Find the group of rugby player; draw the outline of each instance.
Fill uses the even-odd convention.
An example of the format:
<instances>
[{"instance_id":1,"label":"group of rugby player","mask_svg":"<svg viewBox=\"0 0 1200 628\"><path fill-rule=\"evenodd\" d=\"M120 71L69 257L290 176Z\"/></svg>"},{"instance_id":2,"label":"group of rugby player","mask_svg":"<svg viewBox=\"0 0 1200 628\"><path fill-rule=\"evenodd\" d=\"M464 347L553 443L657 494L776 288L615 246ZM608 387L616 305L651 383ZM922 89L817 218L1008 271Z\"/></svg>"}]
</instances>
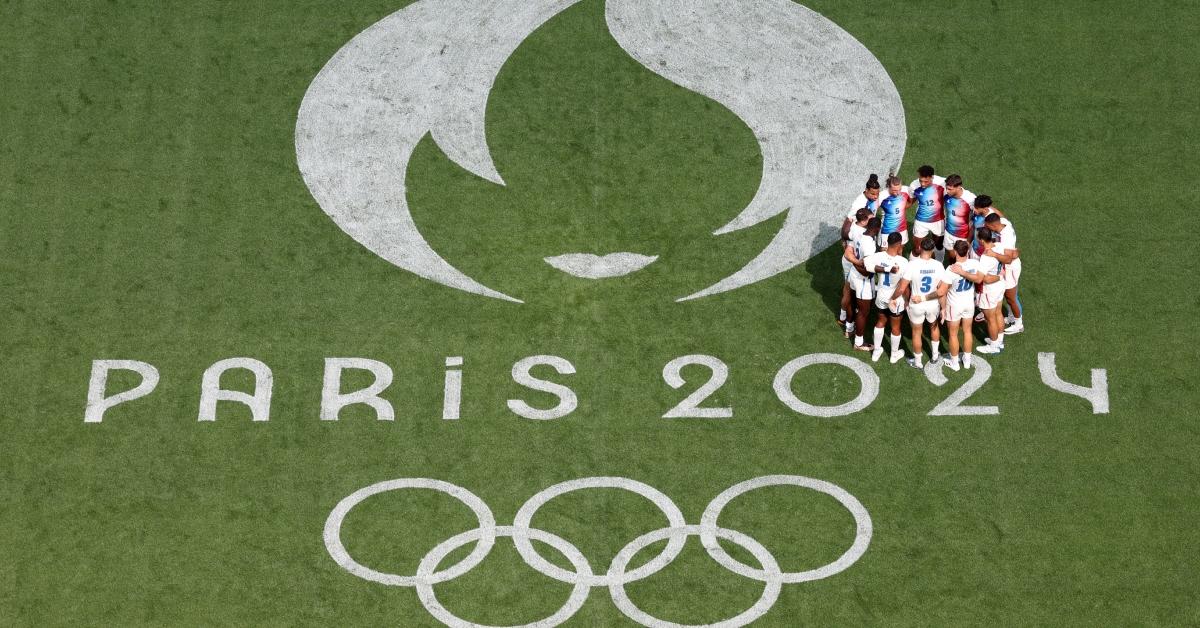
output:
<instances>
[{"instance_id":1,"label":"group of rugby player","mask_svg":"<svg viewBox=\"0 0 1200 628\"><path fill-rule=\"evenodd\" d=\"M890 331L890 363L896 363L905 357L900 347L902 319L907 315L911 328L911 367L923 368L923 339L926 324L930 325L931 363L940 361L941 323L945 323L949 333L949 369L970 368L974 342L972 321L986 324L985 343L977 352L996 355L1004 349L1004 337L1024 331L1017 286L1022 268L1012 223L994 207L990 196L977 196L963 188L962 176L938 177L932 165L918 168L918 179L906 187L896 175L889 175L882 191L878 175L871 175L862 194L855 201L842 228L844 284L838 323L853 340L855 350L872 353L873 362L882 358L885 328ZM916 205L912 252L906 259L904 252L909 240L907 210ZM872 305L876 311L873 344L865 344L864 337ZM1006 304L1010 312L1007 319L1001 311Z\"/></svg>"}]
</instances>

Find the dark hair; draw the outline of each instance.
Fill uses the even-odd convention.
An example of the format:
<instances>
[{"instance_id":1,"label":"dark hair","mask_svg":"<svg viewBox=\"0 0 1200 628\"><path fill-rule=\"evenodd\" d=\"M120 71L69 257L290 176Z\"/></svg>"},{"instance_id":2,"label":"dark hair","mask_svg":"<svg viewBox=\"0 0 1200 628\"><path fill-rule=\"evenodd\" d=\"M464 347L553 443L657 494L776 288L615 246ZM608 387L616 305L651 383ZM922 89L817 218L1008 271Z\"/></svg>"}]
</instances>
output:
<instances>
[{"instance_id":1,"label":"dark hair","mask_svg":"<svg viewBox=\"0 0 1200 628\"><path fill-rule=\"evenodd\" d=\"M918 173L919 177L933 177L935 174L935 170L933 166L929 165L923 165L918 168Z\"/></svg>"},{"instance_id":2,"label":"dark hair","mask_svg":"<svg viewBox=\"0 0 1200 628\"><path fill-rule=\"evenodd\" d=\"M857 210L855 217L856 217L856 222L866 220L875 214L870 210L864 207Z\"/></svg>"},{"instance_id":3,"label":"dark hair","mask_svg":"<svg viewBox=\"0 0 1200 628\"><path fill-rule=\"evenodd\" d=\"M960 257L964 257L969 254L970 246L969 242L965 240L959 240L955 242L954 249L955 253Z\"/></svg>"},{"instance_id":4,"label":"dark hair","mask_svg":"<svg viewBox=\"0 0 1200 628\"><path fill-rule=\"evenodd\" d=\"M979 195L976 199L974 203L974 208L982 209L991 207L993 203L993 199L988 195Z\"/></svg>"},{"instance_id":5,"label":"dark hair","mask_svg":"<svg viewBox=\"0 0 1200 628\"><path fill-rule=\"evenodd\" d=\"M879 217L871 217L866 226L866 231L871 232L878 232L881 228L881 221Z\"/></svg>"},{"instance_id":6,"label":"dark hair","mask_svg":"<svg viewBox=\"0 0 1200 628\"><path fill-rule=\"evenodd\" d=\"M866 184L865 189L880 189L879 178L877 174L871 174L868 179Z\"/></svg>"},{"instance_id":7,"label":"dark hair","mask_svg":"<svg viewBox=\"0 0 1200 628\"><path fill-rule=\"evenodd\" d=\"M986 242L991 243L996 241L996 234L991 230L987 228L977 230L977 237L980 242Z\"/></svg>"},{"instance_id":8,"label":"dark hair","mask_svg":"<svg viewBox=\"0 0 1200 628\"><path fill-rule=\"evenodd\" d=\"M930 235L928 235L923 238L921 242L920 247L922 251L931 251L935 250L936 246L935 239Z\"/></svg>"},{"instance_id":9,"label":"dark hair","mask_svg":"<svg viewBox=\"0 0 1200 628\"><path fill-rule=\"evenodd\" d=\"M986 225L990 225L997 224L1001 222L1001 218L999 214L993 213L987 216L984 221Z\"/></svg>"},{"instance_id":10,"label":"dark hair","mask_svg":"<svg viewBox=\"0 0 1200 628\"><path fill-rule=\"evenodd\" d=\"M963 180L961 176L957 174L952 174L946 178L946 186L959 187L963 185Z\"/></svg>"},{"instance_id":11,"label":"dark hair","mask_svg":"<svg viewBox=\"0 0 1200 628\"><path fill-rule=\"evenodd\" d=\"M898 185L902 184L902 180L894 174L890 174L887 179L886 182L888 186L894 185Z\"/></svg>"},{"instance_id":12,"label":"dark hair","mask_svg":"<svg viewBox=\"0 0 1200 628\"><path fill-rule=\"evenodd\" d=\"M888 246L890 247L900 243L903 241L903 237L900 232L894 232L889 234L887 240Z\"/></svg>"}]
</instances>

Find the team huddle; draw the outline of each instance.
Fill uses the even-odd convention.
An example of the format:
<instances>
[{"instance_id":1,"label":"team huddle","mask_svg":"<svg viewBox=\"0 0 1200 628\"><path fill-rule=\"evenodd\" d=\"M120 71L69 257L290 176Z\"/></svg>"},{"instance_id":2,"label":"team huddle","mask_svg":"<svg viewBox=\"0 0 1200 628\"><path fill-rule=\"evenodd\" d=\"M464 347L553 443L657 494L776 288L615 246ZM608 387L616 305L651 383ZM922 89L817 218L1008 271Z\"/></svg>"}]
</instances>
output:
<instances>
[{"instance_id":1,"label":"team huddle","mask_svg":"<svg viewBox=\"0 0 1200 628\"><path fill-rule=\"evenodd\" d=\"M1004 337L1024 331L1021 305L1017 295L1021 266L1015 231L1007 217L994 207L989 195L976 196L964 188L961 176L938 177L932 165L918 168L918 179L905 187L898 176L889 175L882 191L878 176L871 175L862 194L854 202L842 228L844 284L838 323L857 351L870 351L874 362L883 357L885 329L890 333L890 362L895 364L905 357L900 347L902 321L907 316L911 329L911 366L922 369L925 326L929 326L931 363L940 361L941 323L948 327L949 369L970 368L974 343L972 322L986 324L985 344L978 353L997 354L1004 350ZM915 205L916 209L912 233L913 245L907 258L904 251L909 241L908 210ZM873 306L876 312L872 344L865 344L864 337Z\"/></svg>"}]
</instances>

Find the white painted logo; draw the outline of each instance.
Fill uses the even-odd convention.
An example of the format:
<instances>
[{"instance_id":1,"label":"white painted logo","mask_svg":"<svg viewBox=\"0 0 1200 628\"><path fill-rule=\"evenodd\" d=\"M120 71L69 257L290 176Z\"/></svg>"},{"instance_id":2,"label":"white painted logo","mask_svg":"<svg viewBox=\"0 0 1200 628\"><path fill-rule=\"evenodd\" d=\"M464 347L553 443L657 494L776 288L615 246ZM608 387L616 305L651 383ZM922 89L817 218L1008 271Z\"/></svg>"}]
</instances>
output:
<instances>
[{"instance_id":1,"label":"white painted logo","mask_svg":"<svg viewBox=\"0 0 1200 628\"><path fill-rule=\"evenodd\" d=\"M385 481L364 488L343 499L329 515L324 530L324 543L331 557L344 569L360 578L391 586L414 587L422 604L438 621L453 627L480 626L455 616L437 599L433 586L457 578L479 565L488 556L498 537L511 537L523 561L541 574L574 587L566 603L551 616L527 625L548 628L565 623L583 606L593 587L607 587L615 605L629 618L645 626L657 628L681 625L657 618L637 608L625 591L626 584L650 577L668 566L683 550L687 537L698 536L711 557L722 567L744 577L765 583L760 599L749 608L725 620L707 625L721 628L747 625L765 615L775 603L783 585L824 579L851 567L867 550L873 534L872 521L864 506L853 496L835 484L801 476L775 475L756 478L730 487L707 504L699 525L689 525L677 505L662 492L644 483L621 477L593 477L559 483L534 495L519 509L512 526L497 526L494 515L482 499L466 489L443 481L422 478ZM413 576L382 573L359 563L347 552L340 535L344 519L353 508L373 495L403 489L435 490L456 498L472 509L480 526L445 540L425 554ZM796 486L832 496L854 516L856 531L851 545L839 558L819 568L798 572L783 572L773 554L748 534L718 526L718 518L731 500L752 490L770 486ZM574 544L553 533L530 526L536 512L554 498L574 490L617 488L645 497L665 515L669 526L637 537L618 552L603 574L596 574L585 556ZM573 571L556 566L538 554L530 540L541 541L558 551L572 564ZM658 556L636 569L627 570L632 558L649 545L665 540L669 542ZM717 541L722 538L744 548L759 563L759 568L750 567L729 555ZM476 547L458 563L439 572L440 563L454 551L473 542Z\"/></svg>"},{"instance_id":2,"label":"white painted logo","mask_svg":"<svg viewBox=\"0 0 1200 628\"><path fill-rule=\"evenodd\" d=\"M764 251L734 274L679 300L699 298L753 284L795 267L836 240L844 212L867 175L898 169L906 141L905 119L899 94L882 65L863 45L828 19L790 0L606 0L606 21L609 32L629 55L650 70L679 85L719 102L743 120L758 138L763 158L762 182L752 202L714 235L745 229L786 212L783 226ZM407 201L406 181L408 162L419 141L428 134L452 161L479 177L503 186L487 145L484 120L488 96L503 64L531 33L578 0L421 0L372 25L339 50L313 81L300 108L296 131L298 165L319 206L351 237L390 263L437 283L479 295L520 302L463 274L431 248L414 222ZM574 276L596 279L634 273L654 261L654 255L625 252L583 252L546 258L555 267Z\"/></svg>"}]
</instances>

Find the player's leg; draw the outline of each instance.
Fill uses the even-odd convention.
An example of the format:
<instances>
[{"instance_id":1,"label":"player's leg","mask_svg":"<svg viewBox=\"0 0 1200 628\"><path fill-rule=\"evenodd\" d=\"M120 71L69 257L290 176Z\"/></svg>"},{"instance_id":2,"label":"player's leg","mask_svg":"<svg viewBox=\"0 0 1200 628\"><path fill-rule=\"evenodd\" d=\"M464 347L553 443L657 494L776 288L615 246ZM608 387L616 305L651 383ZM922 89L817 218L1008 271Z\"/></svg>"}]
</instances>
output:
<instances>
[{"instance_id":1,"label":"player's leg","mask_svg":"<svg viewBox=\"0 0 1200 628\"><path fill-rule=\"evenodd\" d=\"M1019 298L1019 280L1021 272L1021 264L1019 259L1014 262L1006 267L1005 278L1006 286L1005 299L1012 317L1012 321L1006 321L1007 326L1003 333L1010 335L1024 332L1023 321L1023 308Z\"/></svg>"},{"instance_id":2,"label":"player's leg","mask_svg":"<svg viewBox=\"0 0 1200 628\"><path fill-rule=\"evenodd\" d=\"M965 308L963 314L961 326L963 334L962 349L962 366L967 369L971 368L971 360L974 347L974 335L973 328L974 308Z\"/></svg>"},{"instance_id":3,"label":"player's leg","mask_svg":"<svg viewBox=\"0 0 1200 628\"><path fill-rule=\"evenodd\" d=\"M861 351L870 351L873 345L864 344L864 334L868 324L871 300L859 298L856 301L856 310L854 322L854 349Z\"/></svg>"},{"instance_id":4,"label":"player's leg","mask_svg":"<svg viewBox=\"0 0 1200 628\"><path fill-rule=\"evenodd\" d=\"M849 337L853 329L853 307L852 292L848 282L844 281L842 287L842 293L840 301L840 309L838 319L839 327L844 327L845 337Z\"/></svg>"},{"instance_id":5,"label":"player's leg","mask_svg":"<svg viewBox=\"0 0 1200 628\"><path fill-rule=\"evenodd\" d=\"M890 344L891 348L890 363L894 364L900 361L904 357L900 347L902 336L901 324L903 319L902 313L889 312L890 333Z\"/></svg>"},{"instance_id":6,"label":"player's leg","mask_svg":"<svg viewBox=\"0 0 1200 628\"><path fill-rule=\"evenodd\" d=\"M959 352L960 348L959 337L960 330L963 326L963 319L953 319L947 321L948 335L948 341L950 356L947 365L952 371L959 371Z\"/></svg>"},{"instance_id":7,"label":"player's leg","mask_svg":"<svg viewBox=\"0 0 1200 628\"><path fill-rule=\"evenodd\" d=\"M884 351L883 342L888 316L886 305L878 310L875 327L873 332L874 348L872 355L872 361L878 361L882 356Z\"/></svg>"},{"instance_id":8,"label":"player's leg","mask_svg":"<svg viewBox=\"0 0 1200 628\"><path fill-rule=\"evenodd\" d=\"M934 364L938 363L941 358L940 350L941 334L941 328L935 311L930 320L930 327L931 353L930 362Z\"/></svg>"},{"instance_id":9,"label":"player's leg","mask_svg":"<svg viewBox=\"0 0 1200 628\"><path fill-rule=\"evenodd\" d=\"M915 368L922 368L923 345L924 325L923 319L915 319L910 317L911 339L910 343L913 356L908 363Z\"/></svg>"}]
</instances>

